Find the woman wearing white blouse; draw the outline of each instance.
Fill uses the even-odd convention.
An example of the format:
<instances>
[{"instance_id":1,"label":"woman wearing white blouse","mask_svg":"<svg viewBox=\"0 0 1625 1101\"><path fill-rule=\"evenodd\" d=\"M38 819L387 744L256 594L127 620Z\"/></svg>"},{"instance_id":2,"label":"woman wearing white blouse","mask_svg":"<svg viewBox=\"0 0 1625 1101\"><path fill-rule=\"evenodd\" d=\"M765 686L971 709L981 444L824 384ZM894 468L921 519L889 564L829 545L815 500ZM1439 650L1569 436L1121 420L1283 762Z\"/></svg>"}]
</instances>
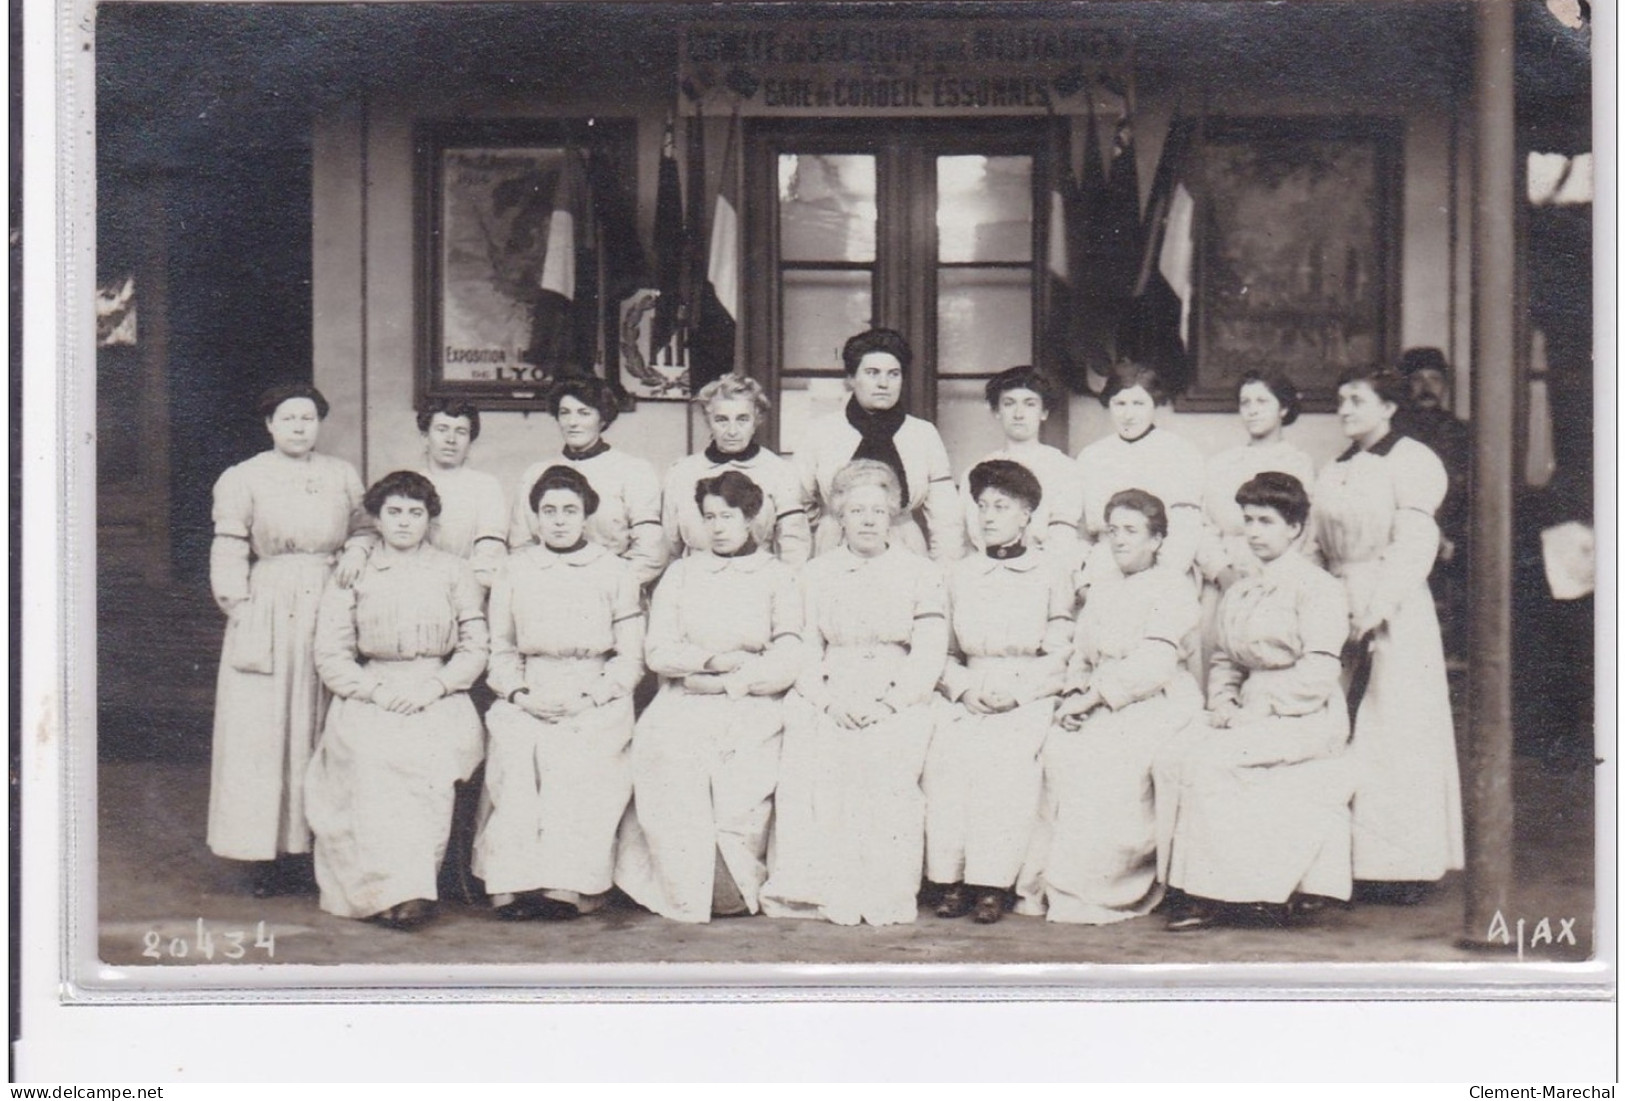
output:
<instances>
[{"instance_id":1,"label":"woman wearing white blouse","mask_svg":"<svg viewBox=\"0 0 1625 1101\"><path fill-rule=\"evenodd\" d=\"M488 590L507 553L508 505L499 481L491 474L467 466L470 450L481 433L480 411L472 403L436 399L417 414L417 425L424 439L426 463L420 472L434 485L441 503L440 513L431 520L427 543L470 562L482 586Z\"/></svg>"}]
</instances>

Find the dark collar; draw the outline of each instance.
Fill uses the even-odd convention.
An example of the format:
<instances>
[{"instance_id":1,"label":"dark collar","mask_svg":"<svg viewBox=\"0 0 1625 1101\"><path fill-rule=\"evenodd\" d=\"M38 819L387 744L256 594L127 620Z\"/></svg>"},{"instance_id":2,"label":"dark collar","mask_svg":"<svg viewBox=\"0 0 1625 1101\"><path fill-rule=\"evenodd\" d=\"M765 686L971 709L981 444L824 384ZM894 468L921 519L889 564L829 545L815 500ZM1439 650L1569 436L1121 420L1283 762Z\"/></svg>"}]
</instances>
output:
<instances>
[{"instance_id":1,"label":"dark collar","mask_svg":"<svg viewBox=\"0 0 1625 1101\"><path fill-rule=\"evenodd\" d=\"M583 451L577 452L567 445L563 447L562 453L564 458L572 462L580 462L594 458L610 450L610 444L601 438L593 446Z\"/></svg>"},{"instance_id":2,"label":"dark collar","mask_svg":"<svg viewBox=\"0 0 1625 1101\"><path fill-rule=\"evenodd\" d=\"M1128 444L1136 444L1146 439L1156 430L1157 426L1152 424L1140 435L1132 439L1125 439L1119 435L1119 439Z\"/></svg>"},{"instance_id":3,"label":"dark collar","mask_svg":"<svg viewBox=\"0 0 1625 1101\"><path fill-rule=\"evenodd\" d=\"M758 546L754 538L748 538L737 551L729 553L724 553L713 550L713 554L720 558L727 559L733 559L746 557L757 552Z\"/></svg>"},{"instance_id":4,"label":"dark collar","mask_svg":"<svg viewBox=\"0 0 1625 1101\"><path fill-rule=\"evenodd\" d=\"M1383 438L1367 450L1368 453L1379 456L1387 456L1404 436L1403 432L1396 430L1391 430ZM1346 451L1339 455L1336 461L1341 462L1349 461L1362 450L1356 442L1350 445Z\"/></svg>"},{"instance_id":5,"label":"dark collar","mask_svg":"<svg viewBox=\"0 0 1625 1101\"><path fill-rule=\"evenodd\" d=\"M998 561L1004 561L1021 557L1026 553L1027 549L1026 545L1019 541L1002 547L986 547L986 553L989 558Z\"/></svg>"},{"instance_id":6,"label":"dark collar","mask_svg":"<svg viewBox=\"0 0 1625 1101\"><path fill-rule=\"evenodd\" d=\"M548 545L544 541L541 545L547 550L555 555L564 556L576 553L584 549L588 544L588 540L584 534L577 542L569 547L563 548L554 548Z\"/></svg>"},{"instance_id":7,"label":"dark collar","mask_svg":"<svg viewBox=\"0 0 1625 1101\"><path fill-rule=\"evenodd\" d=\"M714 441L704 449L704 454L708 460L714 464L719 465L730 463L745 463L755 458L762 450L761 446L754 438L746 448L735 454L724 453L719 449Z\"/></svg>"}]
</instances>

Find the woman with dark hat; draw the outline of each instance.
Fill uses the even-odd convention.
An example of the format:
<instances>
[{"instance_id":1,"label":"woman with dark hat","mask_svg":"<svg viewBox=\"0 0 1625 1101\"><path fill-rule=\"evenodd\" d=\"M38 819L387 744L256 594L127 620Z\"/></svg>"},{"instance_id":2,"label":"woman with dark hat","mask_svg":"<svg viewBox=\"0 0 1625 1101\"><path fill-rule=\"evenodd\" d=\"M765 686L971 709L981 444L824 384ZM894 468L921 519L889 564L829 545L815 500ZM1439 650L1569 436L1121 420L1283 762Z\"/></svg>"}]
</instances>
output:
<instances>
[{"instance_id":1,"label":"woman with dark hat","mask_svg":"<svg viewBox=\"0 0 1625 1101\"><path fill-rule=\"evenodd\" d=\"M467 560L427 544L426 536L442 505L433 483L416 472L396 471L369 487L363 502L379 528L380 542L352 587L329 586L320 604L315 645L316 665L333 698L306 780L307 817L315 836L315 870L324 911L346 917L369 918L403 930L417 927L434 914L439 866L447 848L457 782L468 780L484 755L484 732L467 691L484 670L489 649L484 592Z\"/></svg>"},{"instance_id":2,"label":"woman with dark hat","mask_svg":"<svg viewBox=\"0 0 1625 1101\"><path fill-rule=\"evenodd\" d=\"M490 806L474 845L474 867L505 919L570 918L597 908L612 885L616 831L631 794L632 691L642 676L644 625L639 584L630 564L586 536L587 523L600 507L599 495L577 468L561 464L545 469L528 491L527 500L541 543L514 551L491 593L492 654L486 682L498 697L487 714L489 737L485 783Z\"/></svg>"},{"instance_id":3,"label":"woman with dark hat","mask_svg":"<svg viewBox=\"0 0 1625 1101\"><path fill-rule=\"evenodd\" d=\"M309 853L312 839L305 817L304 777L328 701L313 658L318 604L330 577L343 586L352 583L365 564L371 524L363 509L364 486L352 464L314 451L329 402L314 386L299 383L267 389L257 403L273 447L226 470L214 486L210 584L217 603L228 616L216 697L207 843L217 855L253 864L253 893L262 897L304 888L309 876L293 857Z\"/></svg>"},{"instance_id":4,"label":"woman with dark hat","mask_svg":"<svg viewBox=\"0 0 1625 1101\"><path fill-rule=\"evenodd\" d=\"M853 460L876 460L890 467L902 491L903 505L896 517L898 545L936 560L952 560L963 555L965 540L963 513L945 446L935 426L905 413L901 401L906 373L913 353L903 334L891 329L872 329L851 337L842 348L842 362L851 395L843 411L813 422L794 457L813 522L815 555L824 553L839 544L843 529L830 504L836 474ZM917 512L924 515L924 531L914 517Z\"/></svg>"},{"instance_id":5,"label":"woman with dark hat","mask_svg":"<svg viewBox=\"0 0 1625 1101\"><path fill-rule=\"evenodd\" d=\"M939 917L952 918L973 912L976 923L996 923L1008 907L1037 820L1042 773L1041 754L1064 678L1072 637L1073 597L1069 574L1049 567L1025 542L1044 493L1038 478L1022 464L998 458L977 464L967 478L978 512L982 553L957 561L949 568L950 655L940 680L937 720L921 783L926 796L926 871Z\"/></svg>"}]
</instances>

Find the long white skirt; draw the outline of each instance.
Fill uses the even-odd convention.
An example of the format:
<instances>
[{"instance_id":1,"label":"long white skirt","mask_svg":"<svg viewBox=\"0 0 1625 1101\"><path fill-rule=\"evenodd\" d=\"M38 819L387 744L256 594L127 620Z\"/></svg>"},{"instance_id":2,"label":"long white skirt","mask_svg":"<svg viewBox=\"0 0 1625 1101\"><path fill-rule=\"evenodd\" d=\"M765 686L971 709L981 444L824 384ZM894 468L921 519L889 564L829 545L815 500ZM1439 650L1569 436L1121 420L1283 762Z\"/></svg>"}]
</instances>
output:
<instances>
[{"instance_id":1,"label":"long white skirt","mask_svg":"<svg viewBox=\"0 0 1625 1101\"><path fill-rule=\"evenodd\" d=\"M633 726L632 699L623 697L557 722L542 721L503 699L495 702L486 716L490 739L485 778L488 813L475 838L473 869L493 895L535 890L567 892L588 896L602 894L612 887L616 832L631 795L630 744Z\"/></svg>"},{"instance_id":2,"label":"long white skirt","mask_svg":"<svg viewBox=\"0 0 1625 1101\"><path fill-rule=\"evenodd\" d=\"M1353 767L1341 750L1347 735L1346 708L1340 697L1327 709L1302 717L1275 717L1226 729L1214 729L1198 719L1154 763L1160 878L1169 886L1219 901L1282 903L1298 892L1347 899L1351 893L1350 799L1353 793Z\"/></svg>"},{"instance_id":3,"label":"long white skirt","mask_svg":"<svg viewBox=\"0 0 1625 1101\"><path fill-rule=\"evenodd\" d=\"M770 916L820 918L842 925L910 923L916 919L924 849L924 796L919 783L932 731L930 704L922 704L862 730L846 730L793 691L785 702L785 732L768 879L761 892L761 909Z\"/></svg>"},{"instance_id":4,"label":"long white skirt","mask_svg":"<svg viewBox=\"0 0 1625 1101\"><path fill-rule=\"evenodd\" d=\"M483 729L467 693L456 693L413 715L395 714L364 700L334 699L304 782L306 812L314 837L314 867L322 910L344 917L365 918L404 901L437 898L437 877L449 836L456 781L468 779L483 757Z\"/></svg>"},{"instance_id":5,"label":"long white skirt","mask_svg":"<svg viewBox=\"0 0 1625 1101\"><path fill-rule=\"evenodd\" d=\"M688 694L678 684L667 684L638 721L631 748L633 799L621 826L615 873L616 885L653 912L678 921L703 922L710 920L719 857L750 913L760 910L759 893L767 874L766 855L774 789L778 780L783 719L781 698Z\"/></svg>"},{"instance_id":6,"label":"long white skirt","mask_svg":"<svg viewBox=\"0 0 1625 1101\"><path fill-rule=\"evenodd\" d=\"M1050 730L1055 701L1047 698L998 715L976 715L957 703L937 700L935 730L925 762L922 784L926 799L926 875L932 882L1002 888L1014 887L1037 823L1043 767L1040 755Z\"/></svg>"},{"instance_id":7,"label":"long white skirt","mask_svg":"<svg viewBox=\"0 0 1625 1101\"><path fill-rule=\"evenodd\" d=\"M1157 696L1114 710L1097 708L1076 732L1055 726L1044 747L1044 793L1039 825L1018 885L1018 913L1046 915L1050 921L1086 924L1108 924L1149 913L1161 900L1164 888L1157 880L1156 827L1152 764L1167 742L1187 725L1197 712L1193 690L1190 698Z\"/></svg>"}]
</instances>

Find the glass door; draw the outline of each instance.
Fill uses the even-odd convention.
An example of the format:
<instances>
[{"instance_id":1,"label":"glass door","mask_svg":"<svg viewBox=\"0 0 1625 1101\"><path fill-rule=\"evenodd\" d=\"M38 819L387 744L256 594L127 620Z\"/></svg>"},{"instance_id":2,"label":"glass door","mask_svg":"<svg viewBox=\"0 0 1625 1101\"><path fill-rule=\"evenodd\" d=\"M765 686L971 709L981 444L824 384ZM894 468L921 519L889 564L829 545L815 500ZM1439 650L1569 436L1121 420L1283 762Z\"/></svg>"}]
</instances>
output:
<instances>
[{"instance_id":1,"label":"glass door","mask_svg":"<svg viewBox=\"0 0 1625 1101\"><path fill-rule=\"evenodd\" d=\"M1045 187L1043 149L1052 136L1042 120L1003 119L992 125L963 123L764 124L749 140L747 223L747 347L752 370L776 394L778 446L792 454L813 418L840 409L846 399L839 353L846 338L874 324L900 329L916 353L904 393L909 412L939 424L957 472L998 445L1000 436L982 398L986 379L1009 366L1035 362L1043 228L1035 214Z\"/></svg>"}]
</instances>

